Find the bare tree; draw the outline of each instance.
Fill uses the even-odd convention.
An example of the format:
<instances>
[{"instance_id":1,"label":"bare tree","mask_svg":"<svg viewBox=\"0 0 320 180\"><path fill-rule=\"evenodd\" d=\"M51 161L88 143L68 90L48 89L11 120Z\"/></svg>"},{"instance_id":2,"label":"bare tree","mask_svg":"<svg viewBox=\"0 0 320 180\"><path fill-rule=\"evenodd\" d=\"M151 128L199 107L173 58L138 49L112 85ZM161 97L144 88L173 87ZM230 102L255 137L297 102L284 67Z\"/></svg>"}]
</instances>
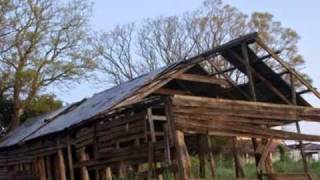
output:
<instances>
[{"instance_id":1,"label":"bare tree","mask_svg":"<svg viewBox=\"0 0 320 180\"><path fill-rule=\"evenodd\" d=\"M20 117L23 113L24 108L29 105L34 97L43 89L54 83L64 82L70 80L74 81L84 78L87 73L94 69L95 65L86 46L87 28L88 17L90 14L90 4L84 0L73 0L65 2L50 0L11 0L7 2L10 8L6 9L3 13L2 37L0 43L0 58L1 76L8 74L12 81L12 86L10 89L14 105L14 112L11 122L11 128L17 127L20 122Z\"/></svg>"},{"instance_id":2,"label":"bare tree","mask_svg":"<svg viewBox=\"0 0 320 180\"><path fill-rule=\"evenodd\" d=\"M145 20L133 28L129 26L120 26L126 30L121 34L121 39L130 39L125 41L130 48L124 49L115 54L126 54L126 56L115 56L113 44L107 43L98 50L107 54L113 54L113 58L102 56L102 59L112 59L112 67L107 67L105 72L113 77L117 75L116 82L117 84L132 78L147 71L152 71L162 66L170 64L177 61L182 60L205 51L242 35L252 32L259 32L263 40L271 47L276 50L281 50L280 56L284 57L292 65L296 67L301 67L304 63L302 56L298 54L297 44L299 37L297 33L290 28L283 27L280 22L274 20L272 14L256 12L250 15L244 13L220 0L205 0L200 8L177 16L161 17ZM233 66L225 61L220 57L212 63L221 69L226 69ZM115 31L119 31L117 26L113 31L107 32L108 36L100 36L99 41L102 42L114 41L111 35ZM227 74L236 81L243 81L240 76L246 77L240 72L236 70ZM134 76L127 76L128 64L122 62L130 62L130 71L135 72L130 74ZM256 47L253 47L258 54L263 54L262 50ZM216 70L209 65L206 67L213 72ZM277 65L269 64L276 69ZM121 41L117 43L125 43ZM120 70L126 69L124 72Z\"/></svg>"},{"instance_id":3,"label":"bare tree","mask_svg":"<svg viewBox=\"0 0 320 180\"><path fill-rule=\"evenodd\" d=\"M148 55L149 54L154 54L157 62L161 65L167 65L177 61L182 60L188 57L192 53L193 47L193 43L190 39L186 30L185 29L185 24L183 24L180 17L174 16L170 17L161 17L154 19L149 19L143 22L141 27L139 29L138 36L139 46L140 44L139 50L142 52L140 53L149 51Z\"/></svg>"},{"instance_id":4,"label":"bare tree","mask_svg":"<svg viewBox=\"0 0 320 180\"><path fill-rule=\"evenodd\" d=\"M94 48L97 53L97 56L100 61L99 68L101 70L109 76L109 79L112 83L117 84L130 80L137 76L140 72L138 70L137 65L135 60L134 62L134 51L133 47L134 29L135 28L134 24L126 24L128 25L118 26L112 30L108 32L102 33L95 37L93 42Z\"/></svg>"}]
</instances>

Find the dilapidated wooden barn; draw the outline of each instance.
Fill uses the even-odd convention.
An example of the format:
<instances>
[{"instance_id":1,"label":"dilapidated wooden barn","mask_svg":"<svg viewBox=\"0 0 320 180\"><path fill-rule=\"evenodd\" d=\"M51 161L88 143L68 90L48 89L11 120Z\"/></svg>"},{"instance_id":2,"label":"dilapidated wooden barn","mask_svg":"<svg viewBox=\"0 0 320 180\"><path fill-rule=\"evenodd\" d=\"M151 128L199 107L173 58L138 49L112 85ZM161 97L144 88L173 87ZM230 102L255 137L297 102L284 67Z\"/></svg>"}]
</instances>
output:
<instances>
[{"instance_id":1,"label":"dilapidated wooden barn","mask_svg":"<svg viewBox=\"0 0 320 180\"><path fill-rule=\"evenodd\" d=\"M199 55L173 64L97 94L92 97L47 114L29 120L2 139L0 146L0 179L13 179L70 180L81 179L85 180L135 179L168 179L170 174L176 179L182 180L193 179L203 179L207 173L205 166L209 164L211 179L216 179L216 171L210 138L220 136L231 138L234 144L233 153L236 179L246 179L237 149L237 137L251 138L255 156L257 172L257 179L312 179L303 151L301 153L304 165L304 173L296 174L280 174L274 171L268 154L273 140L280 139L301 141L320 141L320 136L301 134L299 124L300 120L320 122L320 109L313 108L301 95L305 93L311 93L319 98L320 94L300 75L274 52L263 43L256 32L239 38ZM195 177L191 170L190 151L199 159L199 177ZM292 123L296 124L297 132L289 132L273 128Z\"/></svg>"}]
</instances>

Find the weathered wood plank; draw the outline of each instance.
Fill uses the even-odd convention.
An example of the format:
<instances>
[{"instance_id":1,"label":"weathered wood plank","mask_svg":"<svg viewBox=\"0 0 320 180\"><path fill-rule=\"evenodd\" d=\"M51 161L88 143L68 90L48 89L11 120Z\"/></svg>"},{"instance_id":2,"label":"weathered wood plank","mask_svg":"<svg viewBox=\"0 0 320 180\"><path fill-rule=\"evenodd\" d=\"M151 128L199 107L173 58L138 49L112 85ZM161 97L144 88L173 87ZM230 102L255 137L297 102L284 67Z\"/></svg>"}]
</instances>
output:
<instances>
[{"instance_id":1,"label":"weathered wood plank","mask_svg":"<svg viewBox=\"0 0 320 180\"><path fill-rule=\"evenodd\" d=\"M256 102L220 99L189 96L177 95L173 97L173 106L180 106L183 108L176 108L175 111L181 112L185 111L189 111L188 107L192 107L193 111L201 112L201 110L210 113L214 112L225 113L226 115L230 115L246 117L265 119L265 118L283 120L298 121L302 119L305 120L320 122L320 109L318 108L306 107L290 105L276 104Z\"/></svg>"},{"instance_id":2,"label":"weathered wood plank","mask_svg":"<svg viewBox=\"0 0 320 180\"><path fill-rule=\"evenodd\" d=\"M66 172L65 165L64 157L62 149L59 149L57 153L58 160L59 178L61 180L67 180L66 176Z\"/></svg>"},{"instance_id":3,"label":"weathered wood plank","mask_svg":"<svg viewBox=\"0 0 320 180\"><path fill-rule=\"evenodd\" d=\"M213 84L226 87L226 86L230 85L226 81L222 79L218 79L211 76L197 75L193 74L189 74L183 73L185 74L181 74L174 78L176 79L188 81L198 82L203 83Z\"/></svg>"}]
</instances>

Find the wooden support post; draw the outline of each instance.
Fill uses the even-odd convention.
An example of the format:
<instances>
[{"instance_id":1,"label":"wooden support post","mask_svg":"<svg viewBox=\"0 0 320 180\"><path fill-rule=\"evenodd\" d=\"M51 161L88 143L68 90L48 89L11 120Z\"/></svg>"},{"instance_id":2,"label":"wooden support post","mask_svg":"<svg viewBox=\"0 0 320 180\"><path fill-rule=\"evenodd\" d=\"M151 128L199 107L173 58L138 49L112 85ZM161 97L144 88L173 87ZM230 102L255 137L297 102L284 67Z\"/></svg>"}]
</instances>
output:
<instances>
[{"instance_id":1,"label":"wooden support post","mask_svg":"<svg viewBox=\"0 0 320 180\"><path fill-rule=\"evenodd\" d=\"M147 115L149 127L149 134L151 138L150 139L148 143L148 179L152 179L153 175L155 175L155 168L154 151L154 144L156 141L155 129L154 122L152 116L152 108L148 108L147 111Z\"/></svg>"},{"instance_id":2,"label":"wooden support post","mask_svg":"<svg viewBox=\"0 0 320 180\"><path fill-rule=\"evenodd\" d=\"M73 164L72 149L70 142L67 147L68 160L69 176L70 180L74 180L74 173Z\"/></svg>"},{"instance_id":3,"label":"wooden support post","mask_svg":"<svg viewBox=\"0 0 320 180\"><path fill-rule=\"evenodd\" d=\"M171 159L170 141L170 135L169 135L170 133L169 132L168 123L166 123L162 126L164 126L164 130L165 136L164 135L165 141L165 153L166 165L169 166L172 164Z\"/></svg>"},{"instance_id":4,"label":"wooden support post","mask_svg":"<svg viewBox=\"0 0 320 180\"><path fill-rule=\"evenodd\" d=\"M154 122L152 118L152 109L150 108L148 108L147 112L148 120L149 128L150 132L151 142L156 142L155 130L154 123Z\"/></svg>"},{"instance_id":5,"label":"wooden support post","mask_svg":"<svg viewBox=\"0 0 320 180\"><path fill-rule=\"evenodd\" d=\"M291 96L292 104L296 105L297 103L296 94L295 83L295 79L291 72L290 74L290 78L291 90ZM304 170L307 174L309 171L309 170L306 157L303 149L303 141L300 140L299 143L300 152L302 159ZM301 134L301 130L300 125L298 121L295 122L295 123L298 135L299 134Z\"/></svg>"},{"instance_id":6,"label":"wooden support post","mask_svg":"<svg viewBox=\"0 0 320 180\"><path fill-rule=\"evenodd\" d=\"M52 176L58 180L60 180L59 164L59 162L58 153L57 153L54 158L54 167L53 165L54 176Z\"/></svg>"},{"instance_id":7,"label":"wooden support post","mask_svg":"<svg viewBox=\"0 0 320 180\"><path fill-rule=\"evenodd\" d=\"M269 158L268 158L270 153L270 149L273 142L273 140L271 137L265 144L264 142L265 146L263 147L261 158L258 164L257 168L262 171L262 169L265 163L266 165L266 169L270 175L271 173L272 175L272 169L269 169L268 164L266 164Z\"/></svg>"},{"instance_id":8,"label":"wooden support post","mask_svg":"<svg viewBox=\"0 0 320 180\"><path fill-rule=\"evenodd\" d=\"M90 180L89 174L86 166L82 165L81 165L80 169L81 177L82 180ZM85 147L82 147L79 152L79 155L80 163L86 161L87 159L86 153L85 151Z\"/></svg>"},{"instance_id":9,"label":"wooden support post","mask_svg":"<svg viewBox=\"0 0 320 180\"><path fill-rule=\"evenodd\" d=\"M175 158L178 166L177 173L175 172L176 179L183 180L189 180L191 177L191 163L188 151L185 142L184 133L181 131L176 129L175 126L174 119L172 111L172 107L171 100L168 99L166 105L166 112L169 128L170 126L172 137L173 135L174 146L176 155Z\"/></svg>"},{"instance_id":10,"label":"wooden support post","mask_svg":"<svg viewBox=\"0 0 320 180\"><path fill-rule=\"evenodd\" d=\"M212 178L215 178L216 176L216 166L212 150L213 150L212 145L211 139L209 135L207 136L208 150L208 155L210 166Z\"/></svg>"},{"instance_id":11,"label":"wooden support post","mask_svg":"<svg viewBox=\"0 0 320 180\"><path fill-rule=\"evenodd\" d=\"M251 97L253 101L257 101L255 89L254 82L251 70L249 57L248 53L247 44L242 43L244 44L241 45L243 57L244 62L243 60L243 64L244 63L247 74L248 80L249 78L249 85ZM255 156L256 166L258 166L258 162L260 161L260 155L256 153L257 151L257 142L256 138L252 138L253 147L255 152ZM262 180L262 172L259 172L257 168L257 175L258 179Z\"/></svg>"},{"instance_id":12,"label":"wooden support post","mask_svg":"<svg viewBox=\"0 0 320 180\"><path fill-rule=\"evenodd\" d=\"M251 70L249 57L248 52L247 45L245 44L243 44L241 45L243 57L244 62L243 60L243 64L244 63L247 74L247 76L249 80L249 85L251 97L253 101L256 101L256 95L255 90L254 81Z\"/></svg>"},{"instance_id":13,"label":"wooden support post","mask_svg":"<svg viewBox=\"0 0 320 180\"><path fill-rule=\"evenodd\" d=\"M46 160L46 165L47 179L49 180L53 180L52 172L51 159L49 154L48 156L47 154L46 158L45 162Z\"/></svg>"},{"instance_id":14,"label":"wooden support post","mask_svg":"<svg viewBox=\"0 0 320 180\"><path fill-rule=\"evenodd\" d=\"M186 147L184 134L182 131L178 130L176 130L175 133L175 140L176 156L178 163L178 169L179 179L182 180L189 180L191 177L191 163L188 151L187 152L187 147Z\"/></svg>"},{"instance_id":15,"label":"wooden support post","mask_svg":"<svg viewBox=\"0 0 320 180\"><path fill-rule=\"evenodd\" d=\"M46 169L43 155L42 157L39 157L38 160L39 176L40 180L46 180Z\"/></svg>"},{"instance_id":16,"label":"wooden support post","mask_svg":"<svg viewBox=\"0 0 320 180\"><path fill-rule=\"evenodd\" d=\"M105 170L105 172L106 180L112 180L112 171L110 167L106 167Z\"/></svg>"},{"instance_id":17,"label":"wooden support post","mask_svg":"<svg viewBox=\"0 0 320 180\"><path fill-rule=\"evenodd\" d=\"M233 140L233 151L235 166L236 178L241 178L245 177L244 171L240 157L238 150L237 139L237 137L234 137Z\"/></svg>"},{"instance_id":18,"label":"wooden support post","mask_svg":"<svg viewBox=\"0 0 320 180\"><path fill-rule=\"evenodd\" d=\"M121 161L120 163L119 161L119 178L121 179L125 179L127 176L128 175L127 170L127 164L125 162Z\"/></svg>"},{"instance_id":19,"label":"wooden support post","mask_svg":"<svg viewBox=\"0 0 320 180\"><path fill-rule=\"evenodd\" d=\"M154 154L154 144L153 142L149 142L148 147L148 179L152 179L153 175L155 175L155 169Z\"/></svg>"},{"instance_id":20,"label":"wooden support post","mask_svg":"<svg viewBox=\"0 0 320 180\"><path fill-rule=\"evenodd\" d=\"M67 179L66 176L65 162L64 159L63 151L64 150L60 149L59 148L57 156L58 158L58 163L59 175L59 179L61 180L65 180Z\"/></svg>"},{"instance_id":21,"label":"wooden support post","mask_svg":"<svg viewBox=\"0 0 320 180\"><path fill-rule=\"evenodd\" d=\"M206 174L205 170L206 162L205 164L206 160L206 149L207 139L206 135L201 134L201 135L198 136L198 144L199 158L200 178L205 178Z\"/></svg>"},{"instance_id":22,"label":"wooden support post","mask_svg":"<svg viewBox=\"0 0 320 180\"><path fill-rule=\"evenodd\" d=\"M99 169L95 169L95 180L100 180L100 174Z\"/></svg>"},{"instance_id":23,"label":"wooden support post","mask_svg":"<svg viewBox=\"0 0 320 180\"><path fill-rule=\"evenodd\" d=\"M272 84L265 80L263 77L256 73L254 69L250 66L250 62L248 53L248 49L247 44L245 44L243 43L241 47L242 47L243 60L244 60L243 62L246 68L247 74L249 80L250 90L253 102L257 100L255 91L254 82L252 74L254 72L257 77L265 83L267 83L277 95L283 98L281 93L276 89L272 86ZM256 144L256 145L254 145L255 151L256 152L255 155L257 171L257 175L259 179L263 179L262 172L263 171L259 171L258 165L261 158L261 154L258 154L256 150L257 144L256 139L254 138L252 138L253 144ZM267 157L266 164L267 162L266 166L272 169L272 162L270 158L271 157ZM282 99L286 102L286 98ZM263 138L262 143L266 140L264 139Z\"/></svg>"}]
</instances>

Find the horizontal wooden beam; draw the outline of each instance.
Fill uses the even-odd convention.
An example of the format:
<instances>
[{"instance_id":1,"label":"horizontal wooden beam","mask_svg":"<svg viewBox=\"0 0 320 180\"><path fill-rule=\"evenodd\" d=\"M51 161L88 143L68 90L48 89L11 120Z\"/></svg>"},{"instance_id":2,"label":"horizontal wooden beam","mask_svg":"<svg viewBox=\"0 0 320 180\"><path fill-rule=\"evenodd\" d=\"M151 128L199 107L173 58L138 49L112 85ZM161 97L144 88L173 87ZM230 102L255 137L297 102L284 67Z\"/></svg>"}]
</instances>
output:
<instances>
[{"instance_id":1,"label":"horizontal wooden beam","mask_svg":"<svg viewBox=\"0 0 320 180\"><path fill-rule=\"evenodd\" d=\"M191 118L187 120L185 119L175 118L175 124L176 128L182 131L187 132L192 132L196 134L205 134L209 132L209 134L214 133L225 133L222 135L227 136L252 137L261 138L268 138L288 140L302 140L320 142L320 136L313 135L301 134L279 130L272 129L244 123L230 123L222 122L208 121L204 120L200 121L192 119Z\"/></svg>"},{"instance_id":2,"label":"horizontal wooden beam","mask_svg":"<svg viewBox=\"0 0 320 180\"><path fill-rule=\"evenodd\" d=\"M182 107L174 109L179 112L192 113L201 113L209 115L224 115L228 116L241 117L262 119L285 120L294 122L302 120L320 122L320 109L318 108L299 106L291 105L277 104L257 102L253 102L234 100L221 99L201 97L177 95L173 97L173 105Z\"/></svg>"},{"instance_id":3,"label":"horizontal wooden beam","mask_svg":"<svg viewBox=\"0 0 320 180\"><path fill-rule=\"evenodd\" d=\"M175 78L175 79L189 81L204 83L219 85L225 87L227 87L229 85L227 81L222 79L217 79L213 77L201 75L189 74L182 74L176 77Z\"/></svg>"},{"instance_id":4,"label":"horizontal wooden beam","mask_svg":"<svg viewBox=\"0 0 320 180\"><path fill-rule=\"evenodd\" d=\"M154 92L158 94L169 95L174 95L176 94L180 95L178 94L183 95L191 95L191 92L187 91L173 89L165 88L161 88L157 90Z\"/></svg>"}]
</instances>

